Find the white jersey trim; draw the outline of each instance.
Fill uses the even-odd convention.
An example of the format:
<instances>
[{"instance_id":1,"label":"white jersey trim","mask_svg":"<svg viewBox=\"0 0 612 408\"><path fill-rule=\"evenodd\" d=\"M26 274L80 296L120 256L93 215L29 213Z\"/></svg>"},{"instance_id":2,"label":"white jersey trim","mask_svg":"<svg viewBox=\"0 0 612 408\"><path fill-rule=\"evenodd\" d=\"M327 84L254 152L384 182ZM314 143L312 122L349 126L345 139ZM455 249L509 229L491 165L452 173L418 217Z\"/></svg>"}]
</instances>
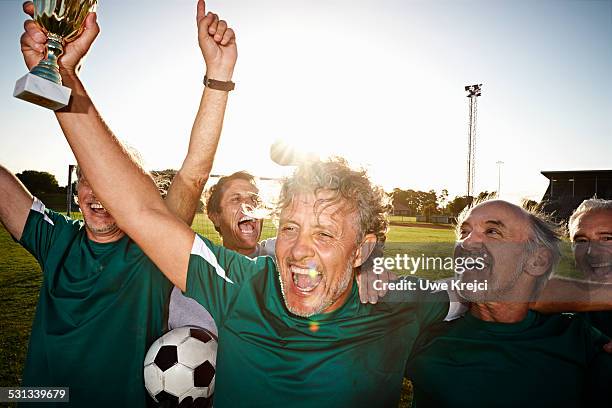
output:
<instances>
[{"instance_id":1,"label":"white jersey trim","mask_svg":"<svg viewBox=\"0 0 612 408\"><path fill-rule=\"evenodd\" d=\"M469 302L465 302L463 298L454 290L450 284L454 278L447 278L439 280L440 281L447 282L448 286L446 290L449 300L449 309L444 321L451 321L461 317L469 310ZM440 292L444 289L442 289L432 291L432 293Z\"/></svg>"},{"instance_id":2,"label":"white jersey trim","mask_svg":"<svg viewBox=\"0 0 612 408\"><path fill-rule=\"evenodd\" d=\"M199 256L215 268L217 275L222 278L229 283L232 284L235 282L228 278L225 271L219 264L216 257L210 249L200 237L196 233L195 237L191 252L191 254Z\"/></svg>"},{"instance_id":3,"label":"white jersey trim","mask_svg":"<svg viewBox=\"0 0 612 408\"><path fill-rule=\"evenodd\" d=\"M270 256L275 258L275 253L276 237L271 238L260 241L257 245L257 247L252 257L266 256Z\"/></svg>"},{"instance_id":4,"label":"white jersey trim","mask_svg":"<svg viewBox=\"0 0 612 408\"><path fill-rule=\"evenodd\" d=\"M449 303L449 310L444 320L445 321L451 321L463 316L469 309L467 305L461 302L451 301Z\"/></svg>"},{"instance_id":5,"label":"white jersey trim","mask_svg":"<svg viewBox=\"0 0 612 408\"><path fill-rule=\"evenodd\" d=\"M33 202L31 208L31 210L41 213L44 217L44 220L50 224L50 225L54 226L54 225L53 221L49 218L45 212L46 207L45 206L37 197L34 197Z\"/></svg>"}]
</instances>

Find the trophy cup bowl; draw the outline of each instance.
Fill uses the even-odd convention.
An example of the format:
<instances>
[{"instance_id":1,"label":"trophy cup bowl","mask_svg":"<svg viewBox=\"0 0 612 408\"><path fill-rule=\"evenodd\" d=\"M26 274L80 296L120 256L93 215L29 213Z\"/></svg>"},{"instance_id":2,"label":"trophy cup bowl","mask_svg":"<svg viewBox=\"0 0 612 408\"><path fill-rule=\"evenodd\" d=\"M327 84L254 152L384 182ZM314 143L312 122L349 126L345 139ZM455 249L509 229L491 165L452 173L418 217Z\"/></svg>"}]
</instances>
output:
<instances>
[{"instance_id":1,"label":"trophy cup bowl","mask_svg":"<svg viewBox=\"0 0 612 408\"><path fill-rule=\"evenodd\" d=\"M48 37L47 44L47 56L27 74L18 80L15 86L14 96L32 103L54 110L60 109L68 104L71 90L63 85L59 70L58 59L62 55L64 46L69 42L77 38L81 33L84 27L84 22L89 12L94 12L98 0L34 0L34 20Z\"/></svg>"}]
</instances>

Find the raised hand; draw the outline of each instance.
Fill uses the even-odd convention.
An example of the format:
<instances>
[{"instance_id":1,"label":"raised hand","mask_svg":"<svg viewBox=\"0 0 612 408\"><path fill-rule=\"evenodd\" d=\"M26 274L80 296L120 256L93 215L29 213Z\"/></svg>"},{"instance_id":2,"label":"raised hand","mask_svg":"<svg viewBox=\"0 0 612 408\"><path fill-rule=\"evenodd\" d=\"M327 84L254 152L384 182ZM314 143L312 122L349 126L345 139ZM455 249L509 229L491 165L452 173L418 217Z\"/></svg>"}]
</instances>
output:
<instances>
[{"instance_id":1,"label":"raised hand","mask_svg":"<svg viewBox=\"0 0 612 408\"><path fill-rule=\"evenodd\" d=\"M210 12L206 13L204 0L198 0L196 22L197 20L199 45L201 49L206 65L208 78L223 81L230 81L232 76L237 57L237 50L234 31L228 27L224 20L219 20L218 15Z\"/></svg>"},{"instance_id":2,"label":"raised hand","mask_svg":"<svg viewBox=\"0 0 612 408\"><path fill-rule=\"evenodd\" d=\"M64 46L64 52L58 61L61 73L77 73L83 58L87 53L100 31L99 27L96 20L96 13L89 13L84 24L84 30L78 38ZM39 63L46 55L46 46L47 36L31 18L24 22L24 32L20 38L21 49L27 68L30 69ZM34 6L32 1L28 1L23 4L23 11L32 18L34 13Z\"/></svg>"}]
</instances>

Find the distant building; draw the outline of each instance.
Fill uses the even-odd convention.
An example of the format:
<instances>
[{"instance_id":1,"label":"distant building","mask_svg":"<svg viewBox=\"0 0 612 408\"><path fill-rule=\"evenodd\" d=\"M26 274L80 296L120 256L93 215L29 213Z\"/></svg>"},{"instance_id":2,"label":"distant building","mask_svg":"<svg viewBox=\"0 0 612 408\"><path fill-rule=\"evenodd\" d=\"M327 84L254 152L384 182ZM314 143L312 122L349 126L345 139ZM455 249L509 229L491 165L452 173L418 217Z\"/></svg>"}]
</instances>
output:
<instances>
[{"instance_id":1,"label":"distant building","mask_svg":"<svg viewBox=\"0 0 612 408\"><path fill-rule=\"evenodd\" d=\"M426 215L416 215L416 222L426 222L438 224L450 224L454 221L454 217L453 217L449 215L437 214L433 214L428 216Z\"/></svg>"},{"instance_id":2,"label":"distant building","mask_svg":"<svg viewBox=\"0 0 612 408\"><path fill-rule=\"evenodd\" d=\"M410 208L400 203L393 203L392 214L392 215L397 216L410 216Z\"/></svg>"},{"instance_id":3,"label":"distant building","mask_svg":"<svg viewBox=\"0 0 612 408\"><path fill-rule=\"evenodd\" d=\"M543 209L549 213L554 213L554 216L560 219L568 219L571 214L583 200L594 197L605 199L612 199L612 170L579 170L575 171L543 171L540 173L549 179L549 185L542 199Z\"/></svg>"},{"instance_id":4,"label":"distant building","mask_svg":"<svg viewBox=\"0 0 612 408\"><path fill-rule=\"evenodd\" d=\"M431 215L430 218L430 222L434 223L445 224L450 224L452 219L452 217L448 215Z\"/></svg>"}]
</instances>

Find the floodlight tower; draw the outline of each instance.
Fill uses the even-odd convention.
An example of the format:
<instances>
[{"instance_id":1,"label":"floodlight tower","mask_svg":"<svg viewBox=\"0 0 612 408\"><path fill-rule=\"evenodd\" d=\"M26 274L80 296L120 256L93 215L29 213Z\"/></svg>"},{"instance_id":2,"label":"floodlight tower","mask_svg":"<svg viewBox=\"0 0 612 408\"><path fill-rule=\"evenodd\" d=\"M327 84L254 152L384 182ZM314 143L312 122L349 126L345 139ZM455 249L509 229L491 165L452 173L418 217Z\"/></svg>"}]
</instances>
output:
<instances>
[{"instance_id":1,"label":"floodlight tower","mask_svg":"<svg viewBox=\"0 0 612 408\"><path fill-rule=\"evenodd\" d=\"M496 162L498 169L498 181L497 194L497 198L500 198L501 192L501 166L505 163L502 161L498 161Z\"/></svg>"},{"instance_id":2,"label":"floodlight tower","mask_svg":"<svg viewBox=\"0 0 612 408\"><path fill-rule=\"evenodd\" d=\"M468 143L467 172L467 196L473 196L475 193L474 189L475 173L476 130L477 120L477 99L481 94L482 84L471 85L465 86L465 91L469 93L467 96L470 100Z\"/></svg>"}]
</instances>

